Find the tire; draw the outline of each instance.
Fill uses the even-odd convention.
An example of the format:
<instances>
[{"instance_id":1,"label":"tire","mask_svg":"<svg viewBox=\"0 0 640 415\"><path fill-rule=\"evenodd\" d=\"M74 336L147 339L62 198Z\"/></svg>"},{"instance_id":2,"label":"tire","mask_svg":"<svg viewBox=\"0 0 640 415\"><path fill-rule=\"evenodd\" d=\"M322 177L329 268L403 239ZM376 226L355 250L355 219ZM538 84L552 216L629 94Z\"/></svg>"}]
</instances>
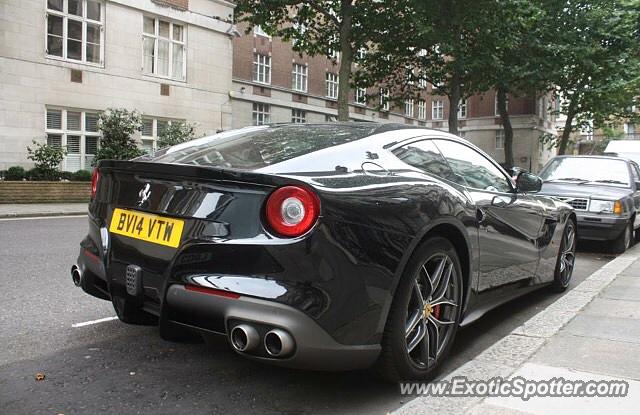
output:
<instances>
[{"instance_id":1,"label":"tire","mask_svg":"<svg viewBox=\"0 0 640 415\"><path fill-rule=\"evenodd\" d=\"M123 296L119 295L115 295L112 299L112 303L115 311L120 321L128 324L139 325L156 325L158 321L157 317L143 310L139 305Z\"/></svg>"},{"instance_id":2,"label":"tire","mask_svg":"<svg viewBox=\"0 0 640 415\"><path fill-rule=\"evenodd\" d=\"M614 253L619 254L623 253L632 246L634 239L633 221L630 221L627 225L622 233L614 240L612 248Z\"/></svg>"},{"instance_id":3,"label":"tire","mask_svg":"<svg viewBox=\"0 0 640 415\"><path fill-rule=\"evenodd\" d=\"M446 238L434 237L422 243L410 259L396 290L383 335L381 354L374 368L385 380L394 381L417 379L426 381L436 376L452 345L460 322L464 289L460 261L453 245ZM435 289L429 287L435 283Z\"/></svg>"},{"instance_id":4,"label":"tire","mask_svg":"<svg viewBox=\"0 0 640 415\"><path fill-rule=\"evenodd\" d=\"M566 224L563 233L554 273L554 280L551 286L552 291L560 293L566 290L570 282L575 264L575 253L577 242L577 227L576 223L573 219L569 219Z\"/></svg>"}]
</instances>

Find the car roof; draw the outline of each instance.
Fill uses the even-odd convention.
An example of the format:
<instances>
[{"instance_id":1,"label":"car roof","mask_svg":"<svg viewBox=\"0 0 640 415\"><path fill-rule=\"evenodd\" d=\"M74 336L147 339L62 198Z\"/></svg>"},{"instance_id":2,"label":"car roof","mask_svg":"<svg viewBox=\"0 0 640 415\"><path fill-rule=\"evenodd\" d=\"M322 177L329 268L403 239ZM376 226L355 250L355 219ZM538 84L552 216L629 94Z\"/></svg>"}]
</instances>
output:
<instances>
[{"instance_id":1,"label":"car roof","mask_svg":"<svg viewBox=\"0 0 640 415\"><path fill-rule=\"evenodd\" d=\"M605 159L620 160L629 162L633 160L631 160L627 158L618 156L600 155L560 155L553 157L556 158L582 158L586 159L590 158L601 159Z\"/></svg>"}]
</instances>

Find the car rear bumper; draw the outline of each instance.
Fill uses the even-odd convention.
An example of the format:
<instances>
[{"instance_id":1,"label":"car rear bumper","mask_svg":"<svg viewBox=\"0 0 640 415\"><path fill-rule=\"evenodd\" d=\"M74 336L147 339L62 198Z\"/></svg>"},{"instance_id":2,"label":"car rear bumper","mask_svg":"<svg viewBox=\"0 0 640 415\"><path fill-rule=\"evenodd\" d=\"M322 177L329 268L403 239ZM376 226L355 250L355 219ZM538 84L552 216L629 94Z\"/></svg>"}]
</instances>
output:
<instances>
[{"instance_id":1,"label":"car rear bumper","mask_svg":"<svg viewBox=\"0 0 640 415\"><path fill-rule=\"evenodd\" d=\"M578 238L582 240L588 240L603 241L616 239L623 231L628 224L629 218L625 217L617 217L598 215L585 212L576 211L578 230Z\"/></svg>"},{"instance_id":2,"label":"car rear bumper","mask_svg":"<svg viewBox=\"0 0 640 415\"><path fill-rule=\"evenodd\" d=\"M175 259L163 272L153 272L146 268L141 269L141 291L134 297L127 292L126 269L130 261L145 266L144 260L132 261L114 258L112 254L105 254L103 246L113 246L113 239L103 240L98 224L90 220L90 232L82 242L79 256L73 269L82 275L80 286L86 293L108 301L115 296L124 296L144 310L159 317L160 324L175 324L205 333L213 333L229 337L232 329L239 324L253 325L260 335L260 345L254 349L243 352L233 349L247 358L286 367L316 370L351 370L369 367L378 359L381 346L369 333L375 329L370 320L356 318L346 324L340 323L353 311L371 304L363 295L368 292L356 277L345 281L335 277L331 282L342 289L338 293L351 299L350 303L335 295L329 300L325 290L305 281L295 282L293 277L294 268L286 273L287 280L256 274L233 275L201 272L211 265L210 256L203 253L219 252L220 246L209 244L183 247ZM292 353L282 357L269 356L264 346L264 334L273 329L284 330L292 337L295 345ZM185 289L194 285L234 294L232 298ZM316 316L324 318L332 332L316 320ZM249 249L246 245L235 250L239 251Z\"/></svg>"},{"instance_id":3,"label":"car rear bumper","mask_svg":"<svg viewBox=\"0 0 640 415\"><path fill-rule=\"evenodd\" d=\"M202 319L208 316L215 316L224 322L224 333L216 329L206 330L219 334L227 334L237 325L244 324L254 327L260 335L260 342L254 350L243 352L236 350L237 353L249 358L282 366L316 370L343 370L367 368L375 362L380 352L380 345L344 345L337 342L312 319L303 313L287 305L245 296L234 298L186 289L184 285L174 284L168 288L166 301L170 311L168 319L173 323L194 327L194 323L203 330ZM275 358L268 355L264 346L264 333L274 329L281 329L290 334L294 342L294 348L291 355L281 358Z\"/></svg>"}]
</instances>

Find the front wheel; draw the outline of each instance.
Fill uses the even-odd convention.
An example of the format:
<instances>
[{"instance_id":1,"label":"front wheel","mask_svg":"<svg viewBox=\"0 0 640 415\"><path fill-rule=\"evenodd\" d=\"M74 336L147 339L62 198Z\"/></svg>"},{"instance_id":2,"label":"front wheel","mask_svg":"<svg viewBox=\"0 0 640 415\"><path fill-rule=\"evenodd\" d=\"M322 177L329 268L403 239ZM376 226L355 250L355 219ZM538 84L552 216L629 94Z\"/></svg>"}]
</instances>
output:
<instances>
[{"instance_id":1,"label":"front wheel","mask_svg":"<svg viewBox=\"0 0 640 415\"><path fill-rule=\"evenodd\" d=\"M391 381L415 379L428 380L434 377L449 352L456 334L461 316L463 293L462 273L459 258L452 244L444 238L437 237L428 240L419 247L410 260L396 291L385 329L382 345L382 351L376 368L383 377Z\"/></svg>"},{"instance_id":2,"label":"front wheel","mask_svg":"<svg viewBox=\"0 0 640 415\"><path fill-rule=\"evenodd\" d=\"M627 225L624 230L618 238L614 240L613 249L614 253L620 254L624 252L631 247L634 238L633 237L634 230L633 229L633 219Z\"/></svg>"}]
</instances>

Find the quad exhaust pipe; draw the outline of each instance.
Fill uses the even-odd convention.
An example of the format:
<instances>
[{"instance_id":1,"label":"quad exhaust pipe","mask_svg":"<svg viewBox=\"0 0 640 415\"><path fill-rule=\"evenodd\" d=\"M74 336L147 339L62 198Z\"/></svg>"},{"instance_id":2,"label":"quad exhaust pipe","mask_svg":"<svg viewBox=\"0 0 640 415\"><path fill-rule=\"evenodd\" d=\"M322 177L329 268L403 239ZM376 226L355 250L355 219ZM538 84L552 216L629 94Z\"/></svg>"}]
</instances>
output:
<instances>
[{"instance_id":1,"label":"quad exhaust pipe","mask_svg":"<svg viewBox=\"0 0 640 415\"><path fill-rule=\"evenodd\" d=\"M73 265L71 269L71 274L72 280L75 286L80 287L82 282L82 273L77 265Z\"/></svg>"},{"instance_id":2,"label":"quad exhaust pipe","mask_svg":"<svg viewBox=\"0 0 640 415\"><path fill-rule=\"evenodd\" d=\"M230 336L230 340L233 347L238 351L243 352L247 352L252 350L256 348L260 343L260 336L255 328L246 324L241 324L234 327L231 331Z\"/></svg>"},{"instance_id":3,"label":"quad exhaust pipe","mask_svg":"<svg viewBox=\"0 0 640 415\"><path fill-rule=\"evenodd\" d=\"M274 357L285 357L293 352L295 345L294 341L291 335L285 331L280 329L273 329L265 334L264 341L264 347L268 354Z\"/></svg>"}]
</instances>

